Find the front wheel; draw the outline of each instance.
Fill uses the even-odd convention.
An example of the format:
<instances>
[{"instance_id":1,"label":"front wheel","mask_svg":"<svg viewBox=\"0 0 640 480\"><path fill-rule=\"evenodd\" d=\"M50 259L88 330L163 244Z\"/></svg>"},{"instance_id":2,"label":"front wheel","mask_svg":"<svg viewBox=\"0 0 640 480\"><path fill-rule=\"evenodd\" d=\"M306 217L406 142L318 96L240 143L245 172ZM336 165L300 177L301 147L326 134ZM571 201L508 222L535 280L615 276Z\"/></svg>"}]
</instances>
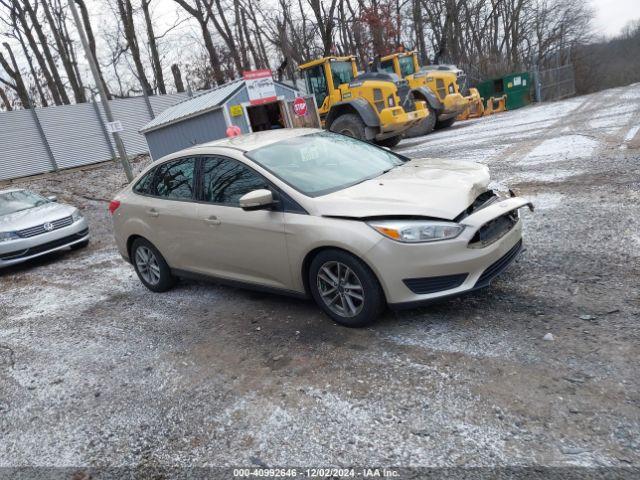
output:
<instances>
[{"instance_id":1,"label":"front wheel","mask_svg":"<svg viewBox=\"0 0 640 480\"><path fill-rule=\"evenodd\" d=\"M383 291L376 277L366 264L356 257L344 251L331 249L320 252L311 263L309 271L309 285L313 298L326 314L338 323L348 327L361 327L369 324L376 320L383 311L386 304Z\"/></svg>"},{"instance_id":2,"label":"front wheel","mask_svg":"<svg viewBox=\"0 0 640 480\"><path fill-rule=\"evenodd\" d=\"M176 280L164 258L152 243L142 238L138 238L133 243L131 247L131 256L135 270L141 282L150 290L156 292L163 292L168 290L174 286Z\"/></svg>"},{"instance_id":3,"label":"front wheel","mask_svg":"<svg viewBox=\"0 0 640 480\"><path fill-rule=\"evenodd\" d=\"M366 141L366 126L360 116L355 114L342 114L331 123L329 130L334 132L349 136L357 139Z\"/></svg>"},{"instance_id":4,"label":"front wheel","mask_svg":"<svg viewBox=\"0 0 640 480\"><path fill-rule=\"evenodd\" d=\"M378 145L389 148L392 148L398 145L398 143L403 139L402 135L396 135L398 136L389 137L381 140L377 140L374 142Z\"/></svg>"},{"instance_id":5,"label":"front wheel","mask_svg":"<svg viewBox=\"0 0 640 480\"><path fill-rule=\"evenodd\" d=\"M408 129L405 133L405 136L409 138L417 137L426 135L432 132L436 124L437 119L435 110L427 104L429 114L424 120Z\"/></svg>"}]
</instances>

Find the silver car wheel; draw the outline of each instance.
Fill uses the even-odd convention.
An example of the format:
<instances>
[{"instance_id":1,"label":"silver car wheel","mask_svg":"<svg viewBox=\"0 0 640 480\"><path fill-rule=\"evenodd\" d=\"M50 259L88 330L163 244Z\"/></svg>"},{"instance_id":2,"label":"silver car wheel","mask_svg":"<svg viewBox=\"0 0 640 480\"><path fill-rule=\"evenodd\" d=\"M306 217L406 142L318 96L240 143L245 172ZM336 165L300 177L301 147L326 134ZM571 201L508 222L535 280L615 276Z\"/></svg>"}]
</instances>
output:
<instances>
[{"instance_id":1,"label":"silver car wheel","mask_svg":"<svg viewBox=\"0 0 640 480\"><path fill-rule=\"evenodd\" d=\"M145 281L151 285L155 285L159 283L160 279L160 268L155 254L146 246L141 246L136 249L135 256L135 260L138 271Z\"/></svg>"},{"instance_id":2,"label":"silver car wheel","mask_svg":"<svg viewBox=\"0 0 640 480\"><path fill-rule=\"evenodd\" d=\"M321 297L326 306L338 315L345 317L353 317L357 315L362 311L364 304L364 290L361 282L355 272L346 265L340 262L335 261L331 261L323 264L318 271L317 278L317 287Z\"/></svg>"}]
</instances>

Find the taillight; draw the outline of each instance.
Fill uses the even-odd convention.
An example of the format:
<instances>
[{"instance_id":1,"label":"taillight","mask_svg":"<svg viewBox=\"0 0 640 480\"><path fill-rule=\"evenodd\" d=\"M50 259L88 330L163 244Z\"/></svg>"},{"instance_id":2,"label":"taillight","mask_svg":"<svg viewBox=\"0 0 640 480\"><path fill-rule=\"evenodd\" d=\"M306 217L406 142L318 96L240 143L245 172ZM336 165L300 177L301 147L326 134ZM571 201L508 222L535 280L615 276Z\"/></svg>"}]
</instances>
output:
<instances>
[{"instance_id":1,"label":"taillight","mask_svg":"<svg viewBox=\"0 0 640 480\"><path fill-rule=\"evenodd\" d=\"M111 200L109 204L108 209L111 215L113 215L116 210L118 209L121 204L121 202L117 200Z\"/></svg>"}]
</instances>

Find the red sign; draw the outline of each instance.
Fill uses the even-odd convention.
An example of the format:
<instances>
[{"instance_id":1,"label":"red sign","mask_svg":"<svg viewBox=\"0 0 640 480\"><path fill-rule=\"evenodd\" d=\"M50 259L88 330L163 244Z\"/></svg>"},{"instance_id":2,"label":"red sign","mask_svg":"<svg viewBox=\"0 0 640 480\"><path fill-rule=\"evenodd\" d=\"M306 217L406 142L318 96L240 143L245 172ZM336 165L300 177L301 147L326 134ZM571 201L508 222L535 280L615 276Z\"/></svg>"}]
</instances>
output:
<instances>
[{"instance_id":1,"label":"red sign","mask_svg":"<svg viewBox=\"0 0 640 480\"><path fill-rule=\"evenodd\" d=\"M276 101L277 97L271 71L267 69L262 70L248 71L243 72L243 76L248 92L250 103L254 105L259 104Z\"/></svg>"},{"instance_id":2,"label":"red sign","mask_svg":"<svg viewBox=\"0 0 640 480\"><path fill-rule=\"evenodd\" d=\"M293 108L296 115L301 117L306 115L307 113L307 105L305 99L301 97L296 97L293 103Z\"/></svg>"}]
</instances>

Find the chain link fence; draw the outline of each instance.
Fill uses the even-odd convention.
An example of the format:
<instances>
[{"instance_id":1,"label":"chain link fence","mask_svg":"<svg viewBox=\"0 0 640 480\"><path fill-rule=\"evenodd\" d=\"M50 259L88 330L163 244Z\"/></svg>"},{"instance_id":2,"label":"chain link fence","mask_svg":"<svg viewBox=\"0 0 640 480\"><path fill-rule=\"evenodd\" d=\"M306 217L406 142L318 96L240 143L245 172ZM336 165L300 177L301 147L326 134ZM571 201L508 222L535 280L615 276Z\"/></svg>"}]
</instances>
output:
<instances>
[{"instance_id":1,"label":"chain link fence","mask_svg":"<svg viewBox=\"0 0 640 480\"><path fill-rule=\"evenodd\" d=\"M538 102L545 101L550 101L562 99L576 94L574 66L570 62L569 64L547 69L539 70L534 66L533 72L534 84L536 92L536 99Z\"/></svg>"}]
</instances>

